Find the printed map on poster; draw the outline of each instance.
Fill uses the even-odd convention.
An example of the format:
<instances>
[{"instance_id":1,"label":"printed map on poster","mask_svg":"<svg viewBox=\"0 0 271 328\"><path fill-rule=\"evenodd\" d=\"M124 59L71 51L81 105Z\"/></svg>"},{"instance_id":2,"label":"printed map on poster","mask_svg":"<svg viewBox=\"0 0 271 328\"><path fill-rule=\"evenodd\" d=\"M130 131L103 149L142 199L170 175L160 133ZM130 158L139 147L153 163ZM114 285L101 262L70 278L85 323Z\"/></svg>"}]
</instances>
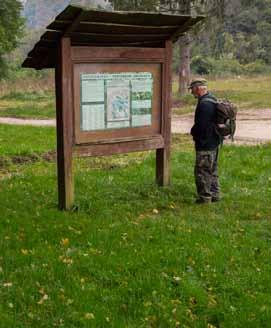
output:
<instances>
[{"instance_id":1,"label":"printed map on poster","mask_svg":"<svg viewBox=\"0 0 271 328\"><path fill-rule=\"evenodd\" d=\"M110 80L106 82L107 88L107 120L111 122L122 121L130 121L130 85L129 80L120 80L118 81L114 80L110 81Z\"/></svg>"},{"instance_id":2,"label":"printed map on poster","mask_svg":"<svg viewBox=\"0 0 271 328\"><path fill-rule=\"evenodd\" d=\"M152 108L153 86L153 78L151 73L147 72L142 72L138 73L132 72L126 72L124 73L107 73L81 74L81 131L88 131L125 128L131 127L150 126L152 123Z\"/></svg>"}]
</instances>

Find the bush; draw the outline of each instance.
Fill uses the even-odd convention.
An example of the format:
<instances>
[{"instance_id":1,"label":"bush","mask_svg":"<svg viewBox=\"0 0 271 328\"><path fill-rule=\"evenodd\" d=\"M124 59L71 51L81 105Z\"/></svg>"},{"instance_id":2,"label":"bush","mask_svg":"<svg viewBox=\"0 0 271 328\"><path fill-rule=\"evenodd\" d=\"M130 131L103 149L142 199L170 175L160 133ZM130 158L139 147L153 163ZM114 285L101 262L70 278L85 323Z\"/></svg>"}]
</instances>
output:
<instances>
[{"instance_id":1,"label":"bush","mask_svg":"<svg viewBox=\"0 0 271 328\"><path fill-rule=\"evenodd\" d=\"M51 74L51 70L38 70L26 68L22 68L21 65L21 63L18 63L14 64L10 64L8 67L7 73L5 77L5 79L12 81L15 81L19 79L33 78L34 79L42 79L47 77Z\"/></svg>"},{"instance_id":2,"label":"bush","mask_svg":"<svg viewBox=\"0 0 271 328\"><path fill-rule=\"evenodd\" d=\"M191 63L191 68L192 72L196 74L203 75L210 74L213 68L213 65L211 61L208 57L206 58L200 56L196 56L192 58Z\"/></svg>"},{"instance_id":3,"label":"bush","mask_svg":"<svg viewBox=\"0 0 271 328\"><path fill-rule=\"evenodd\" d=\"M240 75L244 73L244 69L242 65L240 64L238 60L234 59L230 59L224 58L223 59L215 60L217 59L212 59L213 68L211 73L218 76L229 74L232 75L232 74L236 75Z\"/></svg>"},{"instance_id":4,"label":"bush","mask_svg":"<svg viewBox=\"0 0 271 328\"><path fill-rule=\"evenodd\" d=\"M192 60L191 64L192 70L194 66L199 69L194 73L201 74L210 74L220 77L218 76L246 75L261 74L271 72L271 67L266 64L260 60L255 61L248 64L241 64L238 60L234 59L224 58L218 60L212 58L208 58L203 60ZM201 65L195 66L195 62L196 64L201 63L201 64L205 63L206 70L200 70Z\"/></svg>"},{"instance_id":5,"label":"bush","mask_svg":"<svg viewBox=\"0 0 271 328\"><path fill-rule=\"evenodd\" d=\"M270 72L271 68L266 65L263 61L259 60L255 61L255 62L244 65L244 69L247 74L260 74Z\"/></svg>"}]
</instances>

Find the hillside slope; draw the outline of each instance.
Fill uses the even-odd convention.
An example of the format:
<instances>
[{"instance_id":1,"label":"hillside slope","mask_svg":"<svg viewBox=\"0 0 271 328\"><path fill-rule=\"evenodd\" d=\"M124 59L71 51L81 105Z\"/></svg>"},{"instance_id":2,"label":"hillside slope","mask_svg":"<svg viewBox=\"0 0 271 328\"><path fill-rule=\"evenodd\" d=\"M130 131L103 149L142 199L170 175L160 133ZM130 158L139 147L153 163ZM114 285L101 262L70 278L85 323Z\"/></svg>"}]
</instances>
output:
<instances>
[{"instance_id":1,"label":"hillside slope","mask_svg":"<svg viewBox=\"0 0 271 328\"><path fill-rule=\"evenodd\" d=\"M57 15L69 4L78 4L86 6L106 8L110 8L107 0L72 0L74 1L68 0L26 0L24 6L23 14L26 18L28 27L36 29L45 28L53 19Z\"/></svg>"}]
</instances>

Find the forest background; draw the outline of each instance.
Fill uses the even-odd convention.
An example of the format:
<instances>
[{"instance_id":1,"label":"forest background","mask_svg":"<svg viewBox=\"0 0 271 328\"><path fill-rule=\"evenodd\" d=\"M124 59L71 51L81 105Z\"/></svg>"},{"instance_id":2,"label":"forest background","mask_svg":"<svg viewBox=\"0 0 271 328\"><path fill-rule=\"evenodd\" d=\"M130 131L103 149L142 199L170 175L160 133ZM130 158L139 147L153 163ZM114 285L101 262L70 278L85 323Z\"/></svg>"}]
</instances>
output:
<instances>
[{"instance_id":1,"label":"forest background","mask_svg":"<svg viewBox=\"0 0 271 328\"><path fill-rule=\"evenodd\" d=\"M110 0L80 0L76 1L62 0L14 0L2 0L0 6L0 79L15 79L19 77L47 75L49 71L39 72L21 69L22 62L50 21L70 3L84 5L109 10L128 10L159 11L194 15L203 14L207 16L204 23L196 27L185 40L181 38L180 42L175 45L174 60L173 66L175 73L181 72L180 63L184 61L182 56L187 56L187 50L192 73L216 76L269 73L271 65L271 0L232 0L228 1L218 0L194 0L165 1L149 0Z\"/></svg>"}]
</instances>

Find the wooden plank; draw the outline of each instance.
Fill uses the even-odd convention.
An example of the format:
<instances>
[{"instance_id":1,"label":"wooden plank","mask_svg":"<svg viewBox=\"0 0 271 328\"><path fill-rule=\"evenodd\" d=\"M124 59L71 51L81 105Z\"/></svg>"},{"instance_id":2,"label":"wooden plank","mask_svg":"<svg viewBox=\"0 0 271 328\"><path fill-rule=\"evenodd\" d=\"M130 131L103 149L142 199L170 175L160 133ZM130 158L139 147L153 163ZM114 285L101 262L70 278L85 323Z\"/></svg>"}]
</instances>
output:
<instances>
[{"instance_id":1,"label":"wooden plank","mask_svg":"<svg viewBox=\"0 0 271 328\"><path fill-rule=\"evenodd\" d=\"M165 42L163 41L155 41L157 42L152 41L148 41L143 43L141 42L135 42L127 43L129 42L117 43L107 43L109 42L103 43L93 43L89 44L83 43L72 43L72 45L78 47L78 46L85 47L87 46L92 47L106 47L104 48L113 47L133 47L142 48L146 46L148 47L155 48L160 48L164 46Z\"/></svg>"},{"instance_id":2,"label":"wooden plank","mask_svg":"<svg viewBox=\"0 0 271 328\"><path fill-rule=\"evenodd\" d=\"M75 31L82 32L93 32L112 33L110 32L119 33L128 33L133 32L142 34L147 33L172 33L177 30L181 26L177 25L167 25L149 26L139 25L133 24L135 25L113 23L86 21L81 21ZM72 25L72 21L66 20L55 20L47 26L47 29L50 30L60 31L64 32L71 23Z\"/></svg>"},{"instance_id":3,"label":"wooden plank","mask_svg":"<svg viewBox=\"0 0 271 328\"><path fill-rule=\"evenodd\" d=\"M79 43L76 39L72 39L72 46L81 47L130 47L138 47L145 48L143 47L154 48L161 48L164 46L165 42L164 40L153 41L127 42L129 41L117 42L109 42L105 41L101 42L81 42Z\"/></svg>"},{"instance_id":4,"label":"wooden plank","mask_svg":"<svg viewBox=\"0 0 271 328\"><path fill-rule=\"evenodd\" d=\"M96 145L105 144L109 145L110 144L114 144L127 143L137 141L156 140L163 140L163 138L160 134L154 135L144 135L140 134L139 136L130 136L118 138L103 139L99 139L91 142L88 142L80 145L91 145L89 146Z\"/></svg>"},{"instance_id":5,"label":"wooden plank","mask_svg":"<svg viewBox=\"0 0 271 328\"><path fill-rule=\"evenodd\" d=\"M72 72L71 51L70 38L62 38L58 50L58 65L56 65L56 100L57 132L57 156L58 178L59 208L65 210L69 210L73 207L74 197L72 167L73 122L73 111Z\"/></svg>"},{"instance_id":6,"label":"wooden plank","mask_svg":"<svg viewBox=\"0 0 271 328\"><path fill-rule=\"evenodd\" d=\"M73 32L69 33L73 44L83 44L91 46L92 44L96 44L102 46L109 44L113 46L123 45L124 46L135 45L139 45L143 46L161 44L167 39L169 39L170 35L162 34L144 34L146 35L140 34L137 35L133 34L127 34L123 35L113 34L109 35L105 34L89 33L82 33Z\"/></svg>"},{"instance_id":7,"label":"wooden plank","mask_svg":"<svg viewBox=\"0 0 271 328\"><path fill-rule=\"evenodd\" d=\"M30 53L29 51L28 57L31 57L37 59L40 57L43 57L45 55L50 55L52 56L56 54L57 50L57 45L55 45L54 48L47 49L49 48L45 47L41 47L43 46L35 47Z\"/></svg>"},{"instance_id":8,"label":"wooden plank","mask_svg":"<svg viewBox=\"0 0 271 328\"><path fill-rule=\"evenodd\" d=\"M131 41L144 41L142 42L149 40L165 40L170 38L170 34L154 33L156 34L149 34L145 32L144 34L137 34L133 33L127 34L128 33L119 34L115 34L112 30L110 34L103 33L87 32L70 31L72 32L68 33L67 34L71 37L77 38L80 43L80 38L87 41L94 39L95 40L96 39L98 43L100 40L119 41L121 42L126 41L130 42Z\"/></svg>"},{"instance_id":9,"label":"wooden plank","mask_svg":"<svg viewBox=\"0 0 271 328\"><path fill-rule=\"evenodd\" d=\"M190 17L185 15L174 15L158 13L148 12L130 12L132 11L127 12L113 11L114 12L91 10L87 10L85 18L86 21L101 22L108 23L130 25L155 26L165 25L169 26L172 25L174 26L183 24L183 21Z\"/></svg>"},{"instance_id":10,"label":"wooden plank","mask_svg":"<svg viewBox=\"0 0 271 328\"><path fill-rule=\"evenodd\" d=\"M178 26L151 26L131 25L127 25L107 23L92 22L86 21L81 21L76 30L74 31L79 32L86 32L103 33L126 34L132 33L137 34L155 34L153 33L171 34L180 27Z\"/></svg>"},{"instance_id":11,"label":"wooden plank","mask_svg":"<svg viewBox=\"0 0 271 328\"><path fill-rule=\"evenodd\" d=\"M56 20L52 22L46 27L49 30L53 30L57 31L64 32L64 30L66 30L68 26L73 22L69 20Z\"/></svg>"},{"instance_id":12,"label":"wooden plank","mask_svg":"<svg viewBox=\"0 0 271 328\"><path fill-rule=\"evenodd\" d=\"M107 23L131 25L154 26L166 25L171 26L181 25L187 19L188 15L180 15L152 12L128 11L104 11L93 9L86 8L81 6L69 5L66 9L55 18L55 21L73 21L80 10L84 10L85 15L84 18L85 21L100 22Z\"/></svg>"},{"instance_id":13,"label":"wooden plank","mask_svg":"<svg viewBox=\"0 0 271 328\"><path fill-rule=\"evenodd\" d=\"M39 70L46 68L55 68L57 60L57 49L56 51L48 53L43 56L38 56L38 60L35 68Z\"/></svg>"},{"instance_id":14,"label":"wooden plank","mask_svg":"<svg viewBox=\"0 0 271 328\"><path fill-rule=\"evenodd\" d=\"M166 43L166 58L165 62L163 66L162 89L162 134L164 138L165 143L164 148L158 149L156 152L156 180L158 185L163 186L170 184L170 153L171 131L171 104L172 82L172 74L171 70L172 60L172 42L168 40Z\"/></svg>"},{"instance_id":15,"label":"wooden plank","mask_svg":"<svg viewBox=\"0 0 271 328\"><path fill-rule=\"evenodd\" d=\"M39 41L32 50L28 53L28 57L35 57L39 55L40 54L44 55L44 53L55 52L57 47L57 42L51 41L41 40L43 41Z\"/></svg>"},{"instance_id":16,"label":"wooden plank","mask_svg":"<svg viewBox=\"0 0 271 328\"><path fill-rule=\"evenodd\" d=\"M117 61L127 62L134 60L145 62L164 62L165 53L164 48L161 48L161 43L147 43L146 45L156 46L158 48L141 48L142 44L133 44L132 47L120 47L116 48L114 44L106 44L102 47L94 46L95 47L77 46L72 47L72 57L74 62L104 62L105 60L109 61L119 62ZM56 48L49 51L49 49L45 47L37 47L29 53L27 58L23 64L23 67L40 69L45 68L54 68L56 65ZM39 64L45 57L48 59L42 68ZM110 47L110 51L109 51L103 47Z\"/></svg>"},{"instance_id":17,"label":"wooden plank","mask_svg":"<svg viewBox=\"0 0 271 328\"><path fill-rule=\"evenodd\" d=\"M39 70L45 68L54 68L55 66L55 58L54 58L51 56L48 57L46 56L42 57L27 57L25 61L23 62L22 67L27 68L33 68Z\"/></svg>"},{"instance_id":18,"label":"wooden plank","mask_svg":"<svg viewBox=\"0 0 271 328\"><path fill-rule=\"evenodd\" d=\"M95 61L100 60L102 61L111 59L118 60L136 60L138 61L143 60L147 60L152 62L153 60L163 62L165 58L165 48L159 48L155 49L151 48L135 48L131 47L131 48L124 47L118 48L114 47L110 48L110 51L102 47L78 47L74 46L76 47L72 47L72 61Z\"/></svg>"},{"instance_id":19,"label":"wooden plank","mask_svg":"<svg viewBox=\"0 0 271 328\"><path fill-rule=\"evenodd\" d=\"M41 39L43 40L39 40L34 47L32 51L34 51L40 48L46 48L47 50L51 49L55 49L57 46L58 42L55 40L47 40Z\"/></svg>"},{"instance_id":20,"label":"wooden plank","mask_svg":"<svg viewBox=\"0 0 271 328\"><path fill-rule=\"evenodd\" d=\"M144 151L156 149L164 147L164 142L162 136L155 137L150 137L145 139L139 140L132 140L128 142L122 141L122 142L98 144L78 145L74 146L73 151L76 156L103 156L116 154L133 152L140 151Z\"/></svg>"},{"instance_id":21,"label":"wooden plank","mask_svg":"<svg viewBox=\"0 0 271 328\"><path fill-rule=\"evenodd\" d=\"M45 56L50 55L55 56L57 44L56 42L43 40L35 46L33 50L29 52L28 57L36 58ZM95 54L91 55L92 50L95 51L94 47L89 47L83 43L78 44L78 41L74 44L72 40L73 49L82 49L77 51L82 54L87 52L87 58L93 58L91 59L97 58L97 60L105 57L102 56L95 57ZM134 42L130 43L131 47L149 46L153 46L160 47L165 42L155 41L146 41L144 42ZM150 55L150 59L161 58L161 50L155 49L150 48L145 57L146 59L148 54ZM145 52L138 49L133 49L132 47L130 51L126 46L126 57L130 52L130 54L135 51L139 56ZM116 47L116 43L104 43L103 46L112 47L112 46ZM95 42L94 45L96 48L98 45L102 50L101 43L99 43L95 46ZM107 58L112 58L112 51L110 48L110 53L111 55ZM103 52L108 53L108 49L104 49ZM127 41L123 43L127 46ZM83 49L88 49L88 51L84 51ZM100 56L102 51L100 51L99 54ZM117 52L113 51L113 54ZM118 47L114 49L119 49ZM82 57L79 59L83 59Z\"/></svg>"},{"instance_id":22,"label":"wooden plank","mask_svg":"<svg viewBox=\"0 0 271 328\"><path fill-rule=\"evenodd\" d=\"M57 49L56 49L52 52L48 52L48 48L47 50L43 49L39 49L39 52L37 53L33 52L32 55L30 52L29 57L33 59L32 60L33 64L35 64L34 68L40 67L39 68L39 69L44 68L46 67L39 66L42 61L45 63L47 68L49 64L51 68L52 67L55 67L57 54ZM46 61L45 59L46 57Z\"/></svg>"},{"instance_id":23,"label":"wooden plank","mask_svg":"<svg viewBox=\"0 0 271 328\"><path fill-rule=\"evenodd\" d=\"M46 31L41 37L40 39L42 40L51 41L58 42L62 35L62 33L58 31Z\"/></svg>"},{"instance_id":24,"label":"wooden plank","mask_svg":"<svg viewBox=\"0 0 271 328\"><path fill-rule=\"evenodd\" d=\"M143 45L152 42L164 41L170 37L169 35L159 35L161 34L153 35L118 35L110 34L112 35L89 33L74 33L72 32L68 34L71 38L73 44L83 44L90 45L93 43L100 44L101 46L106 43L117 44L128 44L139 43Z\"/></svg>"},{"instance_id":25,"label":"wooden plank","mask_svg":"<svg viewBox=\"0 0 271 328\"><path fill-rule=\"evenodd\" d=\"M80 22L83 17L85 13L82 9L79 11L78 11L72 22L65 30L63 36L68 37L70 37L70 33L75 30L80 23Z\"/></svg>"}]
</instances>

